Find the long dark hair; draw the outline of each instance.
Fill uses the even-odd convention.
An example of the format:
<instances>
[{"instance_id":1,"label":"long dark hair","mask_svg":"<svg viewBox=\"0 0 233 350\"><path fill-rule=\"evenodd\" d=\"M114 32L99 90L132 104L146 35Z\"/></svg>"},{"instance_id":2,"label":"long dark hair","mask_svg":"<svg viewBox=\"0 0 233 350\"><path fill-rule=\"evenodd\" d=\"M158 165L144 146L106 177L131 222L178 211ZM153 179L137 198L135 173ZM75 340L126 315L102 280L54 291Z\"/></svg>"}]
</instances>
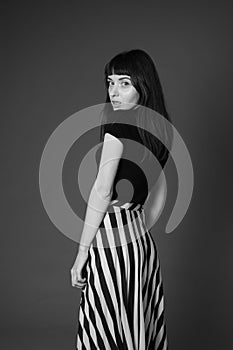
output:
<instances>
[{"instance_id":1,"label":"long dark hair","mask_svg":"<svg viewBox=\"0 0 233 350\"><path fill-rule=\"evenodd\" d=\"M134 49L129 51L124 51L118 54L114 57L105 65L104 72L104 80L107 94L106 98L106 102L102 119L103 124L107 122L106 115L111 108L110 99L108 91L108 84L107 77L112 74L123 75L129 75L133 85L139 94L139 99L137 104L157 112L164 117L171 123L171 119L167 111L165 104L163 92L159 77L154 63L150 56L144 51L140 49ZM145 118L145 108L141 115L142 109L139 108L137 115L137 125L139 133L145 147L144 158L148 153L151 158L151 154L150 149L156 155L163 167L167 161L172 141L172 128L168 128L168 123L166 123L161 120L159 121L154 118ZM146 131L149 126L149 130L155 130L162 138L167 140L166 144L170 146L168 148L158 139ZM104 125L101 125L101 134L100 139L103 143L104 133ZM151 123L146 127L146 123Z\"/></svg>"}]
</instances>

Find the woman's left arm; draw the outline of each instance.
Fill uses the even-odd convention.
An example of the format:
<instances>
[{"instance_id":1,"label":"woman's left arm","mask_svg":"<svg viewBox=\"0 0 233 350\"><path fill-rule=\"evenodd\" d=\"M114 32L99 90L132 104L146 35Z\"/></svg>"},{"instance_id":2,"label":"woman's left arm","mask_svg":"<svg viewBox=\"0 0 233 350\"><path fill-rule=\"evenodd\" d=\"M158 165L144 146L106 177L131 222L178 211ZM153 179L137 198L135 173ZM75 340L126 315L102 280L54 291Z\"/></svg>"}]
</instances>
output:
<instances>
[{"instance_id":1,"label":"woman's left arm","mask_svg":"<svg viewBox=\"0 0 233 350\"><path fill-rule=\"evenodd\" d=\"M88 250L94 237L98 230L100 224L105 214L111 200L111 194L109 194L102 189L97 187L99 182L95 181L89 196L87 208L86 212L84 225L81 237L80 242L79 250L84 251Z\"/></svg>"},{"instance_id":2,"label":"woman's left arm","mask_svg":"<svg viewBox=\"0 0 233 350\"><path fill-rule=\"evenodd\" d=\"M80 245L82 252L88 249L96 233L108 207L111 200L113 182L116 174L120 158L121 158L123 150L123 145L121 141L113 135L106 133L104 139L103 147L101 157L98 174L94 184L91 191L89 199L86 213L84 226L82 234L80 241Z\"/></svg>"},{"instance_id":3,"label":"woman's left arm","mask_svg":"<svg viewBox=\"0 0 233 350\"><path fill-rule=\"evenodd\" d=\"M120 159L123 152L123 145L121 141L113 135L106 133L104 138L104 142L103 146L98 174L90 193L85 218L84 226L80 240L79 249L75 262L71 270L72 280L72 284L81 287L82 285L77 281L84 281L81 275L81 271L88 257L88 250L99 228L99 226L105 214L111 200L112 191L112 187Z\"/></svg>"},{"instance_id":4,"label":"woman's left arm","mask_svg":"<svg viewBox=\"0 0 233 350\"><path fill-rule=\"evenodd\" d=\"M80 288L84 287L85 283L85 278L82 274L82 270L87 261L88 255L88 250L91 243L97 231L103 217L111 200L111 197L103 195L102 191L98 191L96 181L93 186L89 197L85 220L84 226L80 242L79 249L75 261L71 270L71 280L72 286Z\"/></svg>"}]
</instances>

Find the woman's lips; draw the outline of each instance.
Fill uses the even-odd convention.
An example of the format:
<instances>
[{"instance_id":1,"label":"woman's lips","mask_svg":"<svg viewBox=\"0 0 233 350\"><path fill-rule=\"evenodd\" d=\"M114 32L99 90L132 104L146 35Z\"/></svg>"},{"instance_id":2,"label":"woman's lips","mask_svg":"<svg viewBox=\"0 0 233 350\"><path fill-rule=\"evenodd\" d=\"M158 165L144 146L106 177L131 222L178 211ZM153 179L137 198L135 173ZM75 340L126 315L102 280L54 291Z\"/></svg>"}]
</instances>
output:
<instances>
[{"instance_id":1,"label":"woman's lips","mask_svg":"<svg viewBox=\"0 0 233 350\"><path fill-rule=\"evenodd\" d=\"M122 103L118 101L117 101L112 101L113 106L114 105L118 105Z\"/></svg>"}]
</instances>

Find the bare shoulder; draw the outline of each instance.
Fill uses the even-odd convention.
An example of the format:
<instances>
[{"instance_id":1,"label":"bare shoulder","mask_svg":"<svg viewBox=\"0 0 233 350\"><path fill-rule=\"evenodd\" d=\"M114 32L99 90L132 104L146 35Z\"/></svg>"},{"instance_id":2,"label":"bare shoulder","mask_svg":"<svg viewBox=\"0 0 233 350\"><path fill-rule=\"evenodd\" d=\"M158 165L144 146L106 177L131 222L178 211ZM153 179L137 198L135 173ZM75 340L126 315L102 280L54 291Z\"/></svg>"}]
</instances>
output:
<instances>
[{"instance_id":1,"label":"bare shoulder","mask_svg":"<svg viewBox=\"0 0 233 350\"><path fill-rule=\"evenodd\" d=\"M107 132L106 134L105 132L104 143L106 139L106 141L112 141L110 140L115 141L116 141L117 139L118 143L119 141L122 146L123 144L120 139L112 134Z\"/></svg>"}]
</instances>

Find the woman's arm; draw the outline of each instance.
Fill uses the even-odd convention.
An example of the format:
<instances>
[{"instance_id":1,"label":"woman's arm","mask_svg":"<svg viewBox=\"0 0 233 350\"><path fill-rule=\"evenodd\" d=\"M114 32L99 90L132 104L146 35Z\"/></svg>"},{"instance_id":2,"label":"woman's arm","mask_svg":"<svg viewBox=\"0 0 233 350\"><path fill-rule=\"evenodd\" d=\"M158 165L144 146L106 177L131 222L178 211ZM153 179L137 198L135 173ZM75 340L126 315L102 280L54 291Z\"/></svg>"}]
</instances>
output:
<instances>
[{"instance_id":1,"label":"woman's arm","mask_svg":"<svg viewBox=\"0 0 233 350\"><path fill-rule=\"evenodd\" d=\"M111 200L111 195L107 195L102 190L97 188L97 183L95 182L91 190L89 198L86 212L84 225L80 241L80 245L79 250L85 251L89 249L89 247L97 232L100 224L103 218Z\"/></svg>"},{"instance_id":2,"label":"woman's arm","mask_svg":"<svg viewBox=\"0 0 233 350\"><path fill-rule=\"evenodd\" d=\"M164 174L162 171L157 181L149 194L145 203L144 202L144 207L146 226L149 230L155 223L158 219L164 207L166 198L166 191L167 189Z\"/></svg>"},{"instance_id":3,"label":"woman's arm","mask_svg":"<svg viewBox=\"0 0 233 350\"><path fill-rule=\"evenodd\" d=\"M82 234L81 236L79 249L83 251L87 251L96 233L108 207L111 200L112 191L112 187L117 170L120 158L123 152L123 145L121 141L114 136L106 132L104 139L103 147L101 157L98 174L89 196L84 225Z\"/></svg>"}]
</instances>

